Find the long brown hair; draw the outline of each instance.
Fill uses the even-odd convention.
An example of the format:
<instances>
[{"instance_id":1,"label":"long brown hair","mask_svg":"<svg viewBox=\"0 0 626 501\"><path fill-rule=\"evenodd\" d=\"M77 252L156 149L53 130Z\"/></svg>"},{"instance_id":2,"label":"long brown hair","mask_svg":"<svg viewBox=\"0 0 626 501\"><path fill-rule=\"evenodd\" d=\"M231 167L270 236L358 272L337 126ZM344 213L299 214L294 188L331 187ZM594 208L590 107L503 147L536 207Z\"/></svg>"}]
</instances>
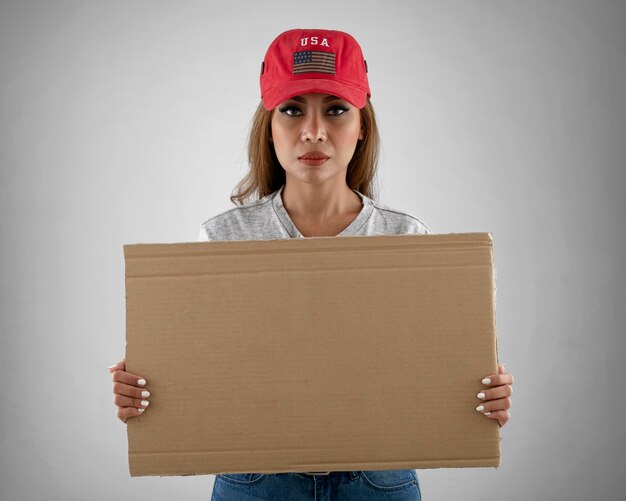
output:
<instances>
[{"instance_id":1,"label":"long brown hair","mask_svg":"<svg viewBox=\"0 0 626 501\"><path fill-rule=\"evenodd\" d=\"M279 189L285 182L285 171L278 161L271 138L271 119L273 111L265 110L262 100L253 116L248 141L248 158L250 169L236 186L229 200L236 205L242 205L249 201L257 200ZM375 199L374 186L377 168L380 139L376 123L374 110L368 97L365 107L360 109L361 117L361 123L364 128L364 139L358 141L353 156L348 165L346 180L348 187L357 191L370 198Z\"/></svg>"}]
</instances>

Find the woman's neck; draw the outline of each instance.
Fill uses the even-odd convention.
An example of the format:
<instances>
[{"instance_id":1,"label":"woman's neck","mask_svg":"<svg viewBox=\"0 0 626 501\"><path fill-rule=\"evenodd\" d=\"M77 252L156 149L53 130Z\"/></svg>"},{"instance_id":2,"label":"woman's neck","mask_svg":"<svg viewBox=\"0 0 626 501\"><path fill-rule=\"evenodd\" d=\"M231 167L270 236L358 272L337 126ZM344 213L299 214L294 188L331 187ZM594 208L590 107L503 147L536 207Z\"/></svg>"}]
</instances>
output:
<instances>
[{"instance_id":1,"label":"woman's neck","mask_svg":"<svg viewBox=\"0 0 626 501\"><path fill-rule=\"evenodd\" d=\"M287 181L282 193L283 204L290 217L318 225L328 221L335 221L339 218L358 214L362 207L362 202L359 196L349 188L345 182L332 184L331 183L309 184Z\"/></svg>"}]
</instances>

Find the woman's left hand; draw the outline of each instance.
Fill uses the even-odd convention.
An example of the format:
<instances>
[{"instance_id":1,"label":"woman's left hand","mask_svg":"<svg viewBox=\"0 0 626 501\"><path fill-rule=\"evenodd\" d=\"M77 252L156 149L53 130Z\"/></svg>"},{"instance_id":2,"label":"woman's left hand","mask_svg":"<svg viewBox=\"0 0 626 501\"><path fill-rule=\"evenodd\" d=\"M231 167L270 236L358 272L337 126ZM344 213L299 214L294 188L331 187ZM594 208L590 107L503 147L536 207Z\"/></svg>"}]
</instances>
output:
<instances>
[{"instance_id":1,"label":"woman's left hand","mask_svg":"<svg viewBox=\"0 0 626 501\"><path fill-rule=\"evenodd\" d=\"M489 388L480 392L476 397L482 401L475 411L481 412L487 417L491 419L497 419L500 427L504 426L510 419L510 414L508 410L511 406L512 385L514 380L513 375L505 372L505 367L503 364L498 367L498 375L487 375L481 382Z\"/></svg>"}]
</instances>

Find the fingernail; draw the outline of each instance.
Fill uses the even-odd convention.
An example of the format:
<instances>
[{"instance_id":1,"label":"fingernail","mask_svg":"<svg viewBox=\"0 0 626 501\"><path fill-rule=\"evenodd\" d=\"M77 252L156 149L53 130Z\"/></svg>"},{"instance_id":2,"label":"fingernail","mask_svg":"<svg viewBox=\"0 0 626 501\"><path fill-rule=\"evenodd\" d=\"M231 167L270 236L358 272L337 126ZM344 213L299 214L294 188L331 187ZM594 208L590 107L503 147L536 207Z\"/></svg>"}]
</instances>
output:
<instances>
[{"instance_id":1,"label":"fingernail","mask_svg":"<svg viewBox=\"0 0 626 501\"><path fill-rule=\"evenodd\" d=\"M149 401L145 400L142 400L141 403L142 406L147 407L149 405Z\"/></svg>"},{"instance_id":2,"label":"fingernail","mask_svg":"<svg viewBox=\"0 0 626 501\"><path fill-rule=\"evenodd\" d=\"M117 364L115 364L110 366L109 365L108 369L112 369L112 368L116 367Z\"/></svg>"},{"instance_id":3,"label":"fingernail","mask_svg":"<svg viewBox=\"0 0 626 501\"><path fill-rule=\"evenodd\" d=\"M141 413L145 411L145 408L139 408L138 411L139 412Z\"/></svg>"},{"instance_id":4,"label":"fingernail","mask_svg":"<svg viewBox=\"0 0 626 501\"><path fill-rule=\"evenodd\" d=\"M485 417L486 416L488 416L492 413L490 412L484 412Z\"/></svg>"},{"instance_id":5,"label":"fingernail","mask_svg":"<svg viewBox=\"0 0 626 501\"><path fill-rule=\"evenodd\" d=\"M150 392L145 390L143 392L142 390L141 397L145 398L150 396Z\"/></svg>"},{"instance_id":6,"label":"fingernail","mask_svg":"<svg viewBox=\"0 0 626 501\"><path fill-rule=\"evenodd\" d=\"M137 383L140 386L144 386L146 384L146 380L144 379L139 379Z\"/></svg>"},{"instance_id":7,"label":"fingernail","mask_svg":"<svg viewBox=\"0 0 626 501\"><path fill-rule=\"evenodd\" d=\"M484 410L484 406L482 405L478 405L480 406L476 407L476 411L480 411L479 412Z\"/></svg>"},{"instance_id":8,"label":"fingernail","mask_svg":"<svg viewBox=\"0 0 626 501\"><path fill-rule=\"evenodd\" d=\"M483 384L487 385L491 383L491 379L489 378L484 378L482 381Z\"/></svg>"},{"instance_id":9,"label":"fingernail","mask_svg":"<svg viewBox=\"0 0 626 501\"><path fill-rule=\"evenodd\" d=\"M477 396L478 398L483 399L485 398L485 393L481 392L477 394Z\"/></svg>"}]
</instances>

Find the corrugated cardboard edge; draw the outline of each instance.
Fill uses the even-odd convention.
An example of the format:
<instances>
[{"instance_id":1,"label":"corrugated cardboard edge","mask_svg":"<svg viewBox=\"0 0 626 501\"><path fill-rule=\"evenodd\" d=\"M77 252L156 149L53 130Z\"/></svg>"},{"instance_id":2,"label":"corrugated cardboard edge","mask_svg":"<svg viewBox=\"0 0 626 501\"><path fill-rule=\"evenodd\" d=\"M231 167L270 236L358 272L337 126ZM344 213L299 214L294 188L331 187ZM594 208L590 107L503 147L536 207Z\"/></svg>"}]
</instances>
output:
<instances>
[{"instance_id":1,"label":"corrugated cardboard edge","mask_svg":"<svg viewBox=\"0 0 626 501\"><path fill-rule=\"evenodd\" d=\"M498 312L497 303L497 270L495 258L495 250L493 242L493 235L489 231L488 235L492 242L492 249L491 247L493 270L493 301L494 309L493 320L494 324L493 328L495 340L495 351L497 359L496 362L497 367L500 365L498 341L499 337L497 326L497 310ZM498 453L497 462L492 466L498 468L500 465L502 453L501 446L501 442L502 438L500 433L500 439L498 443Z\"/></svg>"}]
</instances>

